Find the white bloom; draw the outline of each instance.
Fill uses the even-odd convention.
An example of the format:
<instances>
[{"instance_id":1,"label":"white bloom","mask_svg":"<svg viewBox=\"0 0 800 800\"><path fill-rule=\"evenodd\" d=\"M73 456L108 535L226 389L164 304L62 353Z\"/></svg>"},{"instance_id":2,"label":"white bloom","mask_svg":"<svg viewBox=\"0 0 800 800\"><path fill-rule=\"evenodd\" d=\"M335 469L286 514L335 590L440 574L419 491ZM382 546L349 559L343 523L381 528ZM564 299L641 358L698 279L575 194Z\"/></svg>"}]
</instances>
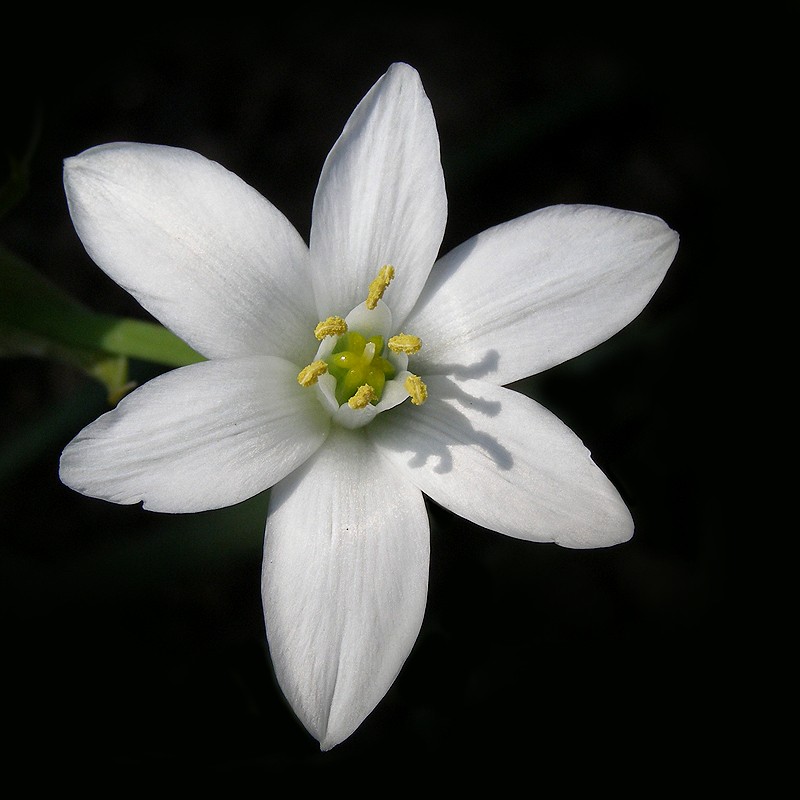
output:
<instances>
[{"instance_id":1,"label":"white bloom","mask_svg":"<svg viewBox=\"0 0 800 800\"><path fill-rule=\"evenodd\" d=\"M325 162L314 201L310 246L266 199L221 166L185 149L125 143L95 147L65 162L65 187L75 228L92 259L164 324L209 360L169 372L142 386L81 432L62 453L61 478L67 485L87 495L164 512L195 512L234 504L272 487L264 547L263 595L267 635L278 681L300 720L326 750L350 736L391 686L418 635L426 604L430 533L423 494L472 522L514 537L581 548L608 546L630 538L633 522L621 498L574 433L541 405L502 386L560 363L604 341L632 320L652 297L676 253L679 238L659 218L591 205L548 207L485 231L436 261L446 222L446 197L433 112L414 69L395 63L359 104Z\"/></svg>"}]
</instances>

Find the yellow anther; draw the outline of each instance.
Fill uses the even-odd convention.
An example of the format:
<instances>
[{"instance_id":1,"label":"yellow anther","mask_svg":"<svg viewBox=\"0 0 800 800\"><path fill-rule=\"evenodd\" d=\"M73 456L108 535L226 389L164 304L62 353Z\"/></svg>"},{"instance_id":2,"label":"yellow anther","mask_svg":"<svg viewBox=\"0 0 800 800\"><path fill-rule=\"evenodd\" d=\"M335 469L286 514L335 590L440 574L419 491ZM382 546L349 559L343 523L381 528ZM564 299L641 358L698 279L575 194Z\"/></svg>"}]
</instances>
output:
<instances>
[{"instance_id":1,"label":"yellow anther","mask_svg":"<svg viewBox=\"0 0 800 800\"><path fill-rule=\"evenodd\" d=\"M347 332L347 325L344 319L338 316L331 316L326 319L318 323L314 332L316 339L320 341L329 336L338 336Z\"/></svg>"},{"instance_id":2,"label":"yellow anther","mask_svg":"<svg viewBox=\"0 0 800 800\"><path fill-rule=\"evenodd\" d=\"M348 405L354 409L360 409L364 408L372 401L377 399L377 395L373 387L368 384L363 384L348 401Z\"/></svg>"},{"instance_id":3,"label":"yellow anther","mask_svg":"<svg viewBox=\"0 0 800 800\"><path fill-rule=\"evenodd\" d=\"M428 393L427 388L425 384L420 377L410 374L406 379L404 383L404 387L411 399L412 404L417 405L421 405L426 401Z\"/></svg>"},{"instance_id":4,"label":"yellow anther","mask_svg":"<svg viewBox=\"0 0 800 800\"><path fill-rule=\"evenodd\" d=\"M367 308L372 310L376 307L378 302L382 297L386 289L394 277L394 268L390 265L385 265L380 269L376 278L371 282L366 303Z\"/></svg>"},{"instance_id":5,"label":"yellow anther","mask_svg":"<svg viewBox=\"0 0 800 800\"><path fill-rule=\"evenodd\" d=\"M400 333L392 337L388 341L388 346L391 351L397 353L404 353L409 355L417 353L420 349L422 345L421 340L417 337L413 335Z\"/></svg>"},{"instance_id":6,"label":"yellow anther","mask_svg":"<svg viewBox=\"0 0 800 800\"><path fill-rule=\"evenodd\" d=\"M301 386L306 387L316 384L320 376L326 373L328 369L327 363L321 359L310 364L300 371L297 377L297 381Z\"/></svg>"}]
</instances>

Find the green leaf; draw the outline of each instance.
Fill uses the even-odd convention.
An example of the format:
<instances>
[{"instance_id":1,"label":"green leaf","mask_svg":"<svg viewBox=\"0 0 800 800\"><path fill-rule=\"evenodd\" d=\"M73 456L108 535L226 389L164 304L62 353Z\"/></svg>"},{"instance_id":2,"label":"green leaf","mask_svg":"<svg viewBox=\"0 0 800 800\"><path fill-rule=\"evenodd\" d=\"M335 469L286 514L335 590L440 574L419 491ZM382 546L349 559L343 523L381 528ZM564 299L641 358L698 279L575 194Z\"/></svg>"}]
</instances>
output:
<instances>
[{"instance_id":1,"label":"green leaf","mask_svg":"<svg viewBox=\"0 0 800 800\"><path fill-rule=\"evenodd\" d=\"M202 361L203 357L164 327L155 323L97 313L85 307L66 294L15 254L0 245L0 328L7 335L14 330L16 347L22 345L31 349L69 350L78 353L79 360L89 354L134 358L170 367L175 367ZM26 346L22 342L26 337L30 340Z\"/></svg>"},{"instance_id":2,"label":"green leaf","mask_svg":"<svg viewBox=\"0 0 800 800\"><path fill-rule=\"evenodd\" d=\"M109 402L112 406L135 385L128 378L128 359L133 358L169 367L177 367L200 361L204 358L164 327L154 323L96 313L74 300L17 256L0 245L0 357L27 356L55 359L79 368L105 386Z\"/></svg>"},{"instance_id":3,"label":"green leaf","mask_svg":"<svg viewBox=\"0 0 800 800\"><path fill-rule=\"evenodd\" d=\"M27 356L57 360L82 370L105 386L109 404L114 405L136 384L128 379L128 357L113 355L99 351L92 351L60 344L55 341L28 331L22 331L6 325L0 318L0 357L12 357Z\"/></svg>"}]
</instances>

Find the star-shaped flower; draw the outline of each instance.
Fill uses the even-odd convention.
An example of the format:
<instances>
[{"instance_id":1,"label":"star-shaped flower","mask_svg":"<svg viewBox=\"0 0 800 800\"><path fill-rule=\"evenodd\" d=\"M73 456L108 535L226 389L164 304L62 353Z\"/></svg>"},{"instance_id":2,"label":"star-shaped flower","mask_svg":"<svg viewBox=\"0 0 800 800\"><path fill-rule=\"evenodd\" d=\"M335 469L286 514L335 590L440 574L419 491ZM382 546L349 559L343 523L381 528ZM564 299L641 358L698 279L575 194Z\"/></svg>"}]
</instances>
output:
<instances>
[{"instance_id":1,"label":"star-shaped flower","mask_svg":"<svg viewBox=\"0 0 800 800\"><path fill-rule=\"evenodd\" d=\"M579 548L608 546L629 539L634 525L625 504L575 434L540 404L503 386L569 359L606 340L637 316L659 286L677 250L678 237L662 220L648 215L594 206L559 206L542 209L483 232L437 260L446 222L446 195L434 115L415 69L395 63L359 103L324 164L314 202L309 246L268 200L218 164L185 149L123 142L96 147L65 161L65 187L73 223L91 258L159 320L208 359L150 380L81 432L65 449L60 465L63 483L89 496L163 512L195 512L233 505L271 487L263 560L263 598L268 641L278 682L301 722L327 750L351 735L391 686L419 634L426 602L429 560L429 526L423 494L469 521L509 536Z\"/></svg>"}]
</instances>

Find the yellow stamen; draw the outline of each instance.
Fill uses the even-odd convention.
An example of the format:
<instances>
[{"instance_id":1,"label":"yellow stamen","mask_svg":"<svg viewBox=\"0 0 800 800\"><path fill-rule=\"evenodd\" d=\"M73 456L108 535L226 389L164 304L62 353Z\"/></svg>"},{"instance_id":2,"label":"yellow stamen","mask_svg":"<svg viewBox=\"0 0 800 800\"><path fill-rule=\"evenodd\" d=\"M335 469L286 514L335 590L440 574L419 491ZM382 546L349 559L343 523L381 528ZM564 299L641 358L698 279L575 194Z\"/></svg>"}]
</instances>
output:
<instances>
[{"instance_id":1,"label":"yellow stamen","mask_svg":"<svg viewBox=\"0 0 800 800\"><path fill-rule=\"evenodd\" d=\"M314 333L317 340L321 341L328 336L341 335L347 332L347 325L344 319L338 316L331 316L323 321L319 322L315 329Z\"/></svg>"},{"instance_id":2,"label":"yellow stamen","mask_svg":"<svg viewBox=\"0 0 800 800\"><path fill-rule=\"evenodd\" d=\"M382 297L386 289L394 277L394 268L390 265L384 265L379 271L377 276L370 285L366 302L367 309L373 310L376 307L378 302Z\"/></svg>"},{"instance_id":3,"label":"yellow stamen","mask_svg":"<svg viewBox=\"0 0 800 800\"><path fill-rule=\"evenodd\" d=\"M363 384L348 401L348 405L354 409L360 409L364 408L372 401L377 399L377 395L373 387L368 384Z\"/></svg>"},{"instance_id":4,"label":"yellow stamen","mask_svg":"<svg viewBox=\"0 0 800 800\"><path fill-rule=\"evenodd\" d=\"M404 387L411 399L412 404L417 405L423 404L427 398L427 387L420 377L410 374L406 379L404 383Z\"/></svg>"},{"instance_id":5,"label":"yellow stamen","mask_svg":"<svg viewBox=\"0 0 800 800\"><path fill-rule=\"evenodd\" d=\"M327 363L321 359L310 364L300 371L297 377L297 381L301 386L306 387L316 384L320 376L326 373L328 369Z\"/></svg>"},{"instance_id":6,"label":"yellow stamen","mask_svg":"<svg viewBox=\"0 0 800 800\"><path fill-rule=\"evenodd\" d=\"M404 353L409 355L417 353L420 349L422 345L421 340L417 337L413 335L400 333L392 337L388 341L388 346L391 351L397 353Z\"/></svg>"}]
</instances>

